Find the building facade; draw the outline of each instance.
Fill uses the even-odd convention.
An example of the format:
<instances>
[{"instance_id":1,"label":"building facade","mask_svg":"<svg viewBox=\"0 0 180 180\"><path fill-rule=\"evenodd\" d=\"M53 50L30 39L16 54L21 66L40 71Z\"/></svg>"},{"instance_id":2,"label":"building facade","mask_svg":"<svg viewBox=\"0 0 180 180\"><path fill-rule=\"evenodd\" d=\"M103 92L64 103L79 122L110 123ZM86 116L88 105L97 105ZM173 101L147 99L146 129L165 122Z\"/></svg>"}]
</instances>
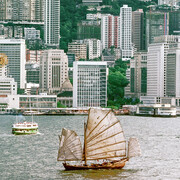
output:
<instances>
[{"instance_id":1,"label":"building facade","mask_svg":"<svg viewBox=\"0 0 180 180\"><path fill-rule=\"evenodd\" d=\"M140 96L145 96L147 92L147 52L136 52L135 54L134 52L134 57L135 58L131 59L130 67L127 71L126 75L127 75L126 77L129 81L129 83L127 87L125 89L125 96L132 97L140 98Z\"/></svg>"},{"instance_id":2,"label":"building facade","mask_svg":"<svg viewBox=\"0 0 180 180\"><path fill-rule=\"evenodd\" d=\"M0 39L0 52L6 54L8 59L8 65L7 63L8 72L7 76L10 77L14 78L17 83L18 88L23 89L25 88L26 76L25 70L26 54L26 49L25 40L21 39Z\"/></svg>"},{"instance_id":3,"label":"building facade","mask_svg":"<svg viewBox=\"0 0 180 180\"><path fill-rule=\"evenodd\" d=\"M0 3L0 20L4 20L19 21L27 21L40 22L44 21L43 12L44 14L44 0L25 0L27 1L19 0L1 0Z\"/></svg>"},{"instance_id":4,"label":"building facade","mask_svg":"<svg viewBox=\"0 0 180 180\"><path fill-rule=\"evenodd\" d=\"M17 84L14 80L14 78L0 77L0 97L10 95L16 95L17 93Z\"/></svg>"},{"instance_id":5,"label":"building facade","mask_svg":"<svg viewBox=\"0 0 180 180\"><path fill-rule=\"evenodd\" d=\"M87 46L84 42L83 40L76 40L78 41L74 41L70 43L68 43L68 52L71 53L75 53L76 59L77 60L81 59L85 59L86 61L87 57Z\"/></svg>"},{"instance_id":6,"label":"building facade","mask_svg":"<svg viewBox=\"0 0 180 180\"><path fill-rule=\"evenodd\" d=\"M101 41L97 39L85 39L84 42L87 46L87 58L93 60L91 59L99 58L101 55Z\"/></svg>"},{"instance_id":7,"label":"building facade","mask_svg":"<svg viewBox=\"0 0 180 180\"><path fill-rule=\"evenodd\" d=\"M156 98L157 102L158 103L162 97L180 97L180 93L179 89L180 85L180 54L179 37L173 36L163 36L155 38L155 42L150 45L148 49L147 68L147 96L154 97Z\"/></svg>"},{"instance_id":8,"label":"building facade","mask_svg":"<svg viewBox=\"0 0 180 180\"><path fill-rule=\"evenodd\" d=\"M45 0L44 23L44 36L45 44L52 47L59 47L60 35L60 0Z\"/></svg>"},{"instance_id":9,"label":"building facade","mask_svg":"<svg viewBox=\"0 0 180 180\"><path fill-rule=\"evenodd\" d=\"M36 110L40 111L44 109L47 110L49 110L51 108L57 108L57 96L55 95L48 95L43 94L39 95L9 95L8 98L8 108L14 109L31 110Z\"/></svg>"},{"instance_id":10,"label":"building facade","mask_svg":"<svg viewBox=\"0 0 180 180\"><path fill-rule=\"evenodd\" d=\"M172 35L180 35L180 21L179 23L180 15L180 10L175 10L177 11L173 11L169 12L169 34Z\"/></svg>"},{"instance_id":11,"label":"building facade","mask_svg":"<svg viewBox=\"0 0 180 180\"><path fill-rule=\"evenodd\" d=\"M101 21L99 20L85 20L87 21L82 21L78 23L77 28L77 39L80 40L84 39L88 39L92 38L101 39Z\"/></svg>"},{"instance_id":12,"label":"building facade","mask_svg":"<svg viewBox=\"0 0 180 180\"><path fill-rule=\"evenodd\" d=\"M134 11L132 13L132 42L137 51L144 50L145 50L145 46L144 31L144 14L142 9L138 9L140 10Z\"/></svg>"},{"instance_id":13,"label":"building facade","mask_svg":"<svg viewBox=\"0 0 180 180\"><path fill-rule=\"evenodd\" d=\"M148 48L149 44L150 44L154 42L154 38L160 36L165 35L169 35L169 13L164 12L160 12L154 11L152 12L147 12L146 15L146 45Z\"/></svg>"},{"instance_id":14,"label":"building facade","mask_svg":"<svg viewBox=\"0 0 180 180\"><path fill-rule=\"evenodd\" d=\"M41 57L40 66L40 86L41 92L48 92L49 94L54 93L58 93L63 83L68 77L68 58L66 54L65 55L64 50L50 49L51 50L45 50Z\"/></svg>"},{"instance_id":15,"label":"building facade","mask_svg":"<svg viewBox=\"0 0 180 180\"><path fill-rule=\"evenodd\" d=\"M98 5L103 2L101 1L103 0L82 0L83 5L87 5L85 6L92 5Z\"/></svg>"},{"instance_id":16,"label":"building facade","mask_svg":"<svg viewBox=\"0 0 180 180\"><path fill-rule=\"evenodd\" d=\"M119 27L120 17L118 16L108 15L104 15L106 16L102 16L101 21L101 35L102 49L106 49L112 47L110 46L114 46L116 48L120 47L119 46L119 36L120 38L119 31Z\"/></svg>"},{"instance_id":17,"label":"building facade","mask_svg":"<svg viewBox=\"0 0 180 180\"><path fill-rule=\"evenodd\" d=\"M124 6L120 8L120 45L122 60L130 60L133 55L132 38L132 8L127 5L122 5Z\"/></svg>"},{"instance_id":18,"label":"building facade","mask_svg":"<svg viewBox=\"0 0 180 180\"><path fill-rule=\"evenodd\" d=\"M26 40L35 39L40 39L40 30L36 30L35 28L24 28L24 32L25 38Z\"/></svg>"},{"instance_id":19,"label":"building facade","mask_svg":"<svg viewBox=\"0 0 180 180\"><path fill-rule=\"evenodd\" d=\"M39 84L40 80L39 82L40 67L40 66L39 64L31 63L26 63L25 67L26 71L26 82L29 83L34 83Z\"/></svg>"},{"instance_id":20,"label":"building facade","mask_svg":"<svg viewBox=\"0 0 180 180\"><path fill-rule=\"evenodd\" d=\"M89 61L91 62L75 61L73 65L73 107L106 107L107 105L107 63L105 62L99 62Z\"/></svg>"}]
</instances>

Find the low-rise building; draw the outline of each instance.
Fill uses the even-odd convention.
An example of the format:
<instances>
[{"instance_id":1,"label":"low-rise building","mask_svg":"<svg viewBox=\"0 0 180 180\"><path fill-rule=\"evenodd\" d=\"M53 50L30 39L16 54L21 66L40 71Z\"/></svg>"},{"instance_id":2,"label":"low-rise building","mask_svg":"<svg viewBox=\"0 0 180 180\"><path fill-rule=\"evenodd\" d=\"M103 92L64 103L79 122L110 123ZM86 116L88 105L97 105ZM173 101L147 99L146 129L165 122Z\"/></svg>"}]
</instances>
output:
<instances>
[{"instance_id":1,"label":"low-rise building","mask_svg":"<svg viewBox=\"0 0 180 180\"><path fill-rule=\"evenodd\" d=\"M45 109L47 110L51 108L57 108L57 96L55 95L51 95L42 94L38 95L9 95L8 98L9 102L8 103L8 108L14 109L31 110L41 110Z\"/></svg>"}]
</instances>

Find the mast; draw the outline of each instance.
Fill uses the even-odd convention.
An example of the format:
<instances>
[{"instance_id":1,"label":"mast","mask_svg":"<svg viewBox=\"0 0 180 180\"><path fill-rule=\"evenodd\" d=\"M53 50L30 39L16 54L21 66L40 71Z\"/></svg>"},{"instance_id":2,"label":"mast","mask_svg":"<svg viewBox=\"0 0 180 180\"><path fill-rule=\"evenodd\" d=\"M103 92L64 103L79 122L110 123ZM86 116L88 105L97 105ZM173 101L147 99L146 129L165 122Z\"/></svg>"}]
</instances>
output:
<instances>
[{"instance_id":1,"label":"mast","mask_svg":"<svg viewBox=\"0 0 180 180\"><path fill-rule=\"evenodd\" d=\"M87 148L86 135L86 128L87 126L85 122L84 123L84 157L85 165L87 165L87 157L86 159L87 155Z\"/></svg>"},{"instance_id":2,"label":"mast","mask_svg":"<svg viewBox=\"0 0 180 180\"><path fill-rule=\"evenodd\" d=\"M29 96L30 109L31 114L32 116L31 115L32 121L33 124L33 114L31 110L31 101Z\"/></svg>"}]
</instances>

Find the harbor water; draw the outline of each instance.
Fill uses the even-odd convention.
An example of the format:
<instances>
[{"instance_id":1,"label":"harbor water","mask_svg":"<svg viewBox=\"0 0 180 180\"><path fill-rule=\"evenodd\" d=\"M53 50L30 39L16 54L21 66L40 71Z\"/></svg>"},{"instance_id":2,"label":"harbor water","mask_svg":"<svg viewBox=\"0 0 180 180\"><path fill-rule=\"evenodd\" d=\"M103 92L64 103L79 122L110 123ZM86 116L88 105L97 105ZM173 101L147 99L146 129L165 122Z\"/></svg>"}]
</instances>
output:
<instances>
[{"instance_id":1,"label":"harbor water","mask_svg":"<svg viewBox=\"0 0 180 180\"><path fill-rule=\"evenodd\" d=\"M110 179L117 180L115 179L150 180L162 179L171 180L180 179L180 117L174 118L161 118L147 117L125 116L118 116L121 122L126 138L127 139L133 136L138 138L140 143L142 154L140 157L132 158L122 170L95 170L65 171L62 165L62 162L57 162L57 155L59 143L59 136L63 127L75 130L80 137L83 138L84 128L84 122L87 118L87 116L37 116L33 118L39 125L39 134L35 135L16 136L11 134L11 128L17 117L9 115L0 115L0 180L13 180L36 179L34 180L43 179L63 179L67 180L71 179L86 180L94 179L101 180ZM26 117L26 121L31 120L31 117Z\"/></svg>"}]
</instances>

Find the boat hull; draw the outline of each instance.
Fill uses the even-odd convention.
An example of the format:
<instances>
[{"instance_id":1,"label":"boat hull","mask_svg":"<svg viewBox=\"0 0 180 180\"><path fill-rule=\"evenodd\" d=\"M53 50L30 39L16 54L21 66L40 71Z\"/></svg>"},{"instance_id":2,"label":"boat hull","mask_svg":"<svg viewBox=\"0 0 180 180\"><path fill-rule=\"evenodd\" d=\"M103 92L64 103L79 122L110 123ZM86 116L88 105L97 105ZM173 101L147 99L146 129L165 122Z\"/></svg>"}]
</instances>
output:
<instances>
[{"instance_id":1,"label":"boat hull","mask_svg":"<svg viewBox=\"0 0 180 180\"><path fill-rule=\"evenodd\" d=\"M127 160L127 159L124 160L111 162L107 162L100 164L83 165L72 165L65 163L63 163L63 167L64 166L66 170L81 170L96 169L122 169L124 167Z\"/></svg>"},{"instance_id":2,"label":"boat hull","mask_svg":"<svg viewBox=\"0 0 180 180\"><path fill-rule=\"evenodd\" d=\"M39 129L27 130L29 129L20 130L16 130L12 129L12 134L19 135L26 135L37 134L38 130Z\"/></svg>"}]
</instances>

